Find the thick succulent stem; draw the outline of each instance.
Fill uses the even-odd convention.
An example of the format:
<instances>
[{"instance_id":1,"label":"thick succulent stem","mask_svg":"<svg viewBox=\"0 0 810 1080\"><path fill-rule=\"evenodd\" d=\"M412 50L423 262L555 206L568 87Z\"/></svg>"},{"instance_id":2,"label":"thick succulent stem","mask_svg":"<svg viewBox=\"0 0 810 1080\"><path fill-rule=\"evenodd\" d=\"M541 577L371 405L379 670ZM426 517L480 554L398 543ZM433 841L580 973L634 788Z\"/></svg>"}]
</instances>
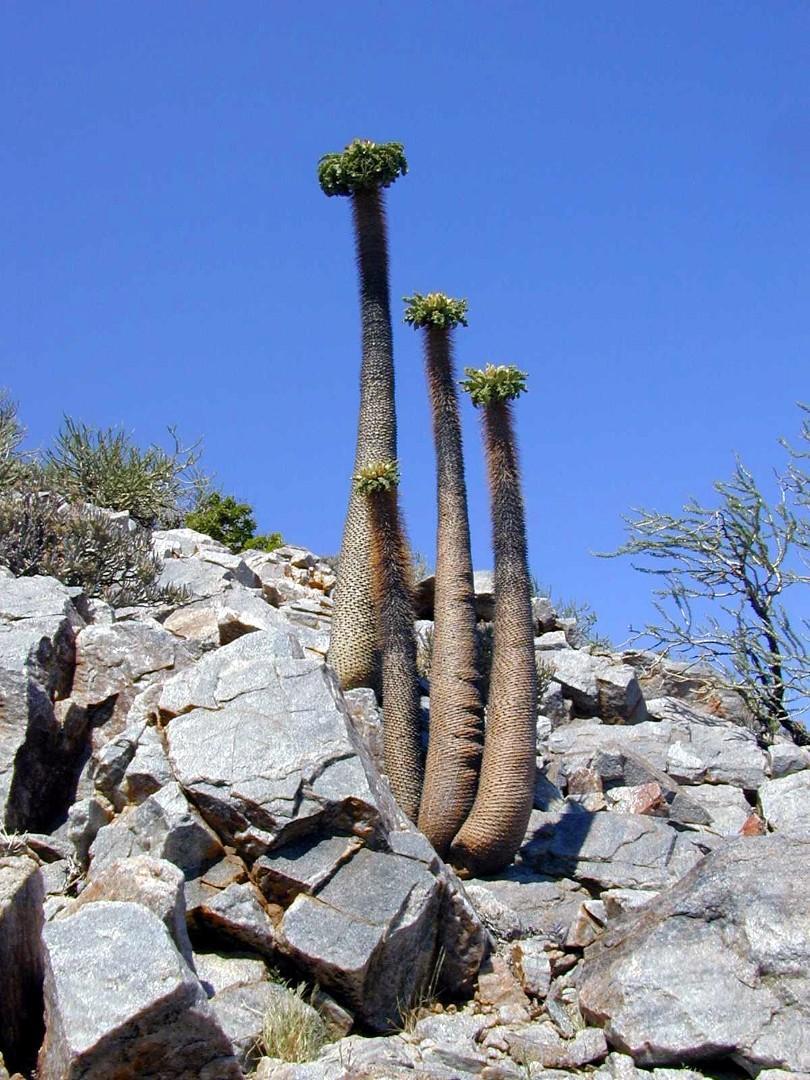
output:
<instances>
[{"instance_id":1,"label":"thick succulent stem","mask_svg":"<svg viewBox=\"0 0 810 1080\"><path fill-rule=\"evenodd\" d=\"M495 570L495 599L493 656L485 741L480 780L472 812L451 846L450 861L469 875L496 873L510 863L523 840L533 803L536 762L536 725L537 685L524 512L517 454L509 403L496 401L486 405L483 414L484 436L491 498Z\"/></svg>"},{"instance_id":2,"label":"thick succulent stem","mask_svg":"<svg viewBox=\"0 0 810 1080\"><path fill-rule=\"evenodd\" d=\"M396 801L413 822L418 818L424 769L421 736L421 711L417 676L411 560L400 517L396 487L376 490L363 497L367 501L371 528L371 561L373 592L382 662L384 765Z\"/></svg>"},{"instance_id":3,"label":"thick succulent stem","mask_svg":"<svg viewBox=\"0 0 810 1080\"><path fill-rule=\"evenodd\" d=\"M478 683L475 603L461 429L451 349L450 328L428 326L425 331L425 351L437 466L437 551L435 577L434 627L431 666L430 736L419 826L443 857L469 813L475 797L483 742L483 712Z\"/></svg>"},{"instance_id":4,"label":"thick succulent stem","mask_svg":"<svg viewBox=\"0 0 810 1080\"><path fill-rule=\"evenodd\" d=\"M392 338L388 274L387 236L382 191L373 188L357 190L352 197L360 291L362 328L362 359L360 379L360 407L354 473L374 461L396 459L396 427ZM350 497L341 548L328 660L334 666L343 689L378 685L379 669L371 580L368 508L364 497L353 490Z\"/></svg>"}]
</instances>

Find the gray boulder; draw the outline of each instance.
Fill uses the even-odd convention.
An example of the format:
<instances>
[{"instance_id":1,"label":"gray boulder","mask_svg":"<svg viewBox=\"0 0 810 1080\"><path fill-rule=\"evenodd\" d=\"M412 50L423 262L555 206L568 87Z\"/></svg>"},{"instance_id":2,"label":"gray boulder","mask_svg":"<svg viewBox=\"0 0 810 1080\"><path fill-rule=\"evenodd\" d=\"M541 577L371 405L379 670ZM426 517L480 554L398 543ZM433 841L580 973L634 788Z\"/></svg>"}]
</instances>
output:
<instances>
[{"instance_id":1,"label":"gray boulder","mask_svg":"<svg viewBox=\"0 0 810 1080\"><path fill-rule=\"evenodd\" d=\"M189 528L177 528L179 529L155 530L152 534L152 544L155 554L159 557L165 559L175 557L190 557L206 551L216 551L227 554L230 550L226 545L205 534Z\"/></svg>"},{"instance_id":2,"label":"gray boulder","mask_svg":"<svg viewBox=\"0 0 810 1080\"><path fill-rule=\"evenodd\" d=\"M76 628L83 626L83 621L75 605L83 601L81 589L65 586L55 578L46 576L14 577L10 575L0 578L0 621L11 622L22 620L54 617L59 618L65 617Z\"/></svg>"},{"instance_id":3,"label":"gray boulder","mask_svg":"<svg viewBox=\"0 0 810 1080\"><path fill-rule=\"evenodd\" d=\"M324 663L278 655L279 638L256 632L204 658L191 672L167 683L160 700L161 713L172 718L167 730L169 757L180 784L220 836L251 859L264 854L267 849L324 829L353 832L366 838L382 830L383 821L363 765L349 737L346 715L334 677Z\"/></svg>"},{"instance_id":4,"label":"gray boulder","mask_svg":"<svg viewBox=\"0 0 810 1080\"><path fill-rule=\"evenodd\" d=\"M702 857L703 852L693 845L688 836L679 834L663 822L643 816L610 812L591 813L570 806L565 812L550 814L533 810L526 841L521 851L524 860L547 873L559 873L602 888L656 888L672 883Z\"/></svg>"},{"instance_id":5,"label":"gray boulder","mask_svg":"<svg viewBox=\"0 0 810 1080\"><path fill-rule=\"evenodd\" d=\"M186 890L188 912L193 925L207 935L220 939L232 947L249 949L268 958L277 958L278 946L277 933L259 889L250 880L233 881L222 887L212 887L205 879L212 877L210 873L188 884Z\"/></svg>"},{"instance_id":6,"label":"gray boulder","mask_svg":"<svg viewBox=\"0 0 810 1080\"><path fill-rule=\"evenodd\" d=\"M195 878L222 857L223 849L219 839L188 802L178 784L172 781L139 805L127 808L112 821L99 829L90 849L91 864L89 873L92 877L115 861L142 854L169 861L182 870L187 878Z\"/></svg>"},{"instance_id":7,"label":"gray boulder","mask_svg":"<svg viewBox=\"0 0 810 1080\"><path fill-rule=\"evenodd\" d=\"M168 861L142 855L112 862L94 876L65 913L70 915L87 904L102 900L116 902L136 902L147 908L160 918L187 962L192 963L192 950L187 928L183 887L184 881L182 872Z\"/></svg>"},{"instance_id":8,"label":"gray boulder","mask_svg":"<svg viewBox=\"0 0 810 1080\"><path fill-rule=\"evenodd\" d=\"M647 702L648 713L653 720L668 721L672 724L672 734L666 762L666 771L675 779L684 784L727 783L748 790L756 790L766 777L767 759L758 745L754 734L737 724L724 720L675 698L658 698Z\"/></svg>"},{"instance_id":9,"label":"gray boulder","mask_svg":"<svg viewBox=\"0 0 810 1080\"><path fill-rule=\"evenodd\" d=\"M497 878L470 880L466 885L466 891L481 917L496 936L504 940L523 939L538 936L564 938L583 901L590 897L584 886L563 877L552 878L527 866L516 865L508 868Z\"/></svg>"},{"instance_id":10,"label":"gray boulder","mask_svg":"<svg viewBox=\"0 0 810 1080\"><path fill-rule=\"evenodd\" d=\"M177 589L189 600L197 600L211 597L226 590L233 582L252 588L261 588L261 580L241 558L209 549L200 553L198 557L168 558L163 564L158 580L160 587Z\"/></svg>"},{"instance_id":11,"label":"gray boulder","mask_svg":"<svg viewBox=\"0 0 810 1080\"><path fill-rule=\"evenodd\" d=\"M162 1080L238 1080L242 1075L229 1041L209 1004L202 986L176 948L163 922L154 914L138 903L98 901L47 925L44 930L46 1035L39 1059L39 1074L57 1080L114 1080L132 1076Z\"/></svg>"},{"instance_id":12,"label":"gray boulder","mask_svg":"<svg viewBox=\"0 0 810 1080\"><path fill-rule=\"evenodd\" d=\"M292 990L283 985L270 982L266 976L262 979L232 984L216 993L210 1000L211 1006L233 1046L242 1065L247 1069L257 1063L266 1013L283 1010L298 1022L308 1022L314 1029L326 1030L316 1010Z\"/></svg>"},{"instance_id":13,"label":"gray boulder","mask_svg":"<svg viewBox=\"0 0 810 1080\"><path fill-rule=\"evenodd\" d=\"M588 1028L580 1031L571 1039L561 1038L554 1025L546 1020L505 1033L504 1039L510 1054L517 1062L527 1065L535 1063L547 1069L576 1069L590 1063L604 1059L607 1054L607 1046L604 1034L600 1029Z\"/></svg>"},{"instance_id":14,"label":"gray boulder","mask_svg":"<svg viewBox=\"0 0 810 1080\"><path fill-rule=\"evenodd\" d=\"M10 1069L29 1070L34 1063L42 1033L42 986L43 972L40 943L40 935L43 922L43 881L36 861L24 855L0 857L0 1061L4 1057Z\"/></svg>"},{"instance_id":15,"label":"gray boulder","mask_svg":"<svg viewBox=\"0 0 810 1080\"><path fill-rule=\"evenodd\" d=\"M77 590L69 590L54 579L43 577L22 578L0 577L0 776L0 822L12 830L48 831L66 809L85 738L85 719L82 713L69 712L63 725L54 706L70 692L75 660L75 631L83 624L71 601Z\"/></svg>"},{"instance_id":16,"label":"gray boulder","mask_svg":"<svg viewBox=\"0 0 810 1080\"><path fill-rule=\"evenodd\" d=\"M549 736L547 746L552 761L565 759L567 769L590 766L595 756L601 751L609 752L619 749L643 759L654 769L661 773L665 771L669 745L675 733L670 722L643 722L632 726L604 725L595 720L583 720L557 728Z\"/></svg>"},{"instance_id":17,"label":"gray boulder","mask_svg":"<svg viewBox=\"0 0 810 1080\"><path fill-rule=\"evenodd\" d=\"M213 648L230 643L245 634L260 630L282 630L290 632L285 617L266 602L258 592L234 583L215 596L190 603L176 609L164 621L164 627L180 637L194 641L206 648Z\"/></svg>"},{"instance_id":18,"label":"gray boulder","mask_svg":"<svg viewBox=\"0 0 810 1080\"><path fill-rule=\"evenodd\" d=\"M195 970L204 988L210 997L233 985L262 981L268 978L268 968L261 959L245 955L233 954L225 954L209 951L195 951L193 957Z\"/></svg>"},{"instance_id":19,"label":"gray boulder","mask_svg":"<svg viewBox=\"0 0 810 1080\"><path fill-rule=\"evenodd\" d=\"M810 877L810 841L780 834L735 840L705 858L685 878L643 910L620 921L587 954L579 975L579 1004L586 1019L603 1027L611 1046L632 1055L638 1065L684 1064L728 1055L753 1074L764 1068L780 1068L801 1072L810 1072L810 917L805 886Z\"/></svg>"},{"instance_id":20,"label":"gray boulder","mask_svg":"<svg viewBox=\"0 0 810 1080\"><path fill-rule=\"evenodd\" d=\"M770 768L770 776L775 779L781 777L810 768L810 748L798 746L791 742L783 742L772 745L768 752Z\"/></svg>"},{"instance_id":21,"label":"gray boulder","mask_svg":"<svg viewBox=\"0 0 810 1080\"><path fill-rule=\"evenodd\" d=\"M719 835L730 838L739 835L749 822L753 811L742 790L735 786L723 784L706 784L693 786L688 789L690 797L706 810L709 820L705 828Z\"/></svg>"},{"instance_id":22,"label":"gray boulder","mask_svg":"<svg viewBox=\"0 0 810 1080\"><path fill-rule=\"evenodd\" d=\"M76 668L71 698L79 705L91 709L106 705L105 717L112 715L112 724L108 721L105 726L104 740L120 732L124 726L129 708L141 692L191 663L193 656L183 642L153 619L90 626L81 631L76 640Z\"/></svg>"},{"instance_id":23,"label":"gray boulder","mask_svg":"<svg viewBox=\"0 0 810 1080\"><path fill-rule=\"evenodd\" d=\"M573 649L556 649L543 654L544 663L549 667L555 680L561 684L566 698L570 698L579 712L587 716L600 716L606 723L639 723L646 720L646 711L642 694L634 671L629 666L614 662L608 658Z\"/></svg>"},{"instance_id":24,"label":"gray boulder","mask_svg":"<svg viewBox=\"0 0 810 1080\"><path fill-rule=\"evenodd\" d=\"M438 914L440 907L440 886L437 878L415 860L362 849L314 896L301 893L286 911L279 928L280 949L302 965L315 981L343 997L361 1020L377 1031L393 1030L420 987L430 978L436 955Z\"/></svg>"},{"instance_id":25,"label":"gray boulder","mask_svg":"<svg viewBox=\"0 0 810 1080\"><path fill-rule=\"evenodd\" d=\"M767 781L759 789L758 796L763 815L770 828L777 831L794 834L800 837L810 838L810 771L803 771Z\"/></svg>"}]
</instances>

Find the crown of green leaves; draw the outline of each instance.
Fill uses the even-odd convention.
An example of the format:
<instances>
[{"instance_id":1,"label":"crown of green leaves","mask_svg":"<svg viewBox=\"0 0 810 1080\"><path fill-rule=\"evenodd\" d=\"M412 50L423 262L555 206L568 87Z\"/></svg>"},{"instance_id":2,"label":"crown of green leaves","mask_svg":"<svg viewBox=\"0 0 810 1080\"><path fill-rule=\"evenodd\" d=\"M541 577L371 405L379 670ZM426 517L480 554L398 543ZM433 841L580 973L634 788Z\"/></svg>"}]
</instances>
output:
<instances>
[{"instance_id":1,"label":"crown of green leaves","mask_svg":"<svg viewBox=\"0 0 810 1080\"><path fill-rule=\"evenodd\" d=\"M466 379L460 382L462 389L469 394L476 407L513 400L526 391L527 373L520 371L516 366L487 364L484 369L465 368Z\"/></svg>"},{"instance_id":2,"label":"crown of green leaves","mask_svg":"<svg viewBox=\"0 0 810 1080\"><path fill-rule=\"evenodd\" d=\"M358 139L349 144L342 152L325 154L320 160L318 166L318 178L322 189L327 196L341 195L348 196L360 190L389 187L399 176L408 173L403 144L396 142L378 144L371 141Z\"/></svg>"},{"instance_id":3,"label":"crown of green leaves","mask_svg":"<svg viewBox=\"0 0 810 1080\"><path fill-rule=\"evenodd\" d=\"M353 477L355 490L362 495L368 495L388 491L397 486L400 478L398 461L394 460L375 462L362 468Z\"/></svg>"},{"instance_id":4,"label":"crown of green leaves","mask_svg":"<svg viewBox=\"0 0 810 1080\"><path fill-rule=\"evenodd\" d=\"M468 326L466 317L468 306L467 299L455 299L439 292L425 294L415 293L411 296L402 297L407 306L403 320L417 329L426 327L451 328L459 325Z\"/></svg>"}]
</instances>

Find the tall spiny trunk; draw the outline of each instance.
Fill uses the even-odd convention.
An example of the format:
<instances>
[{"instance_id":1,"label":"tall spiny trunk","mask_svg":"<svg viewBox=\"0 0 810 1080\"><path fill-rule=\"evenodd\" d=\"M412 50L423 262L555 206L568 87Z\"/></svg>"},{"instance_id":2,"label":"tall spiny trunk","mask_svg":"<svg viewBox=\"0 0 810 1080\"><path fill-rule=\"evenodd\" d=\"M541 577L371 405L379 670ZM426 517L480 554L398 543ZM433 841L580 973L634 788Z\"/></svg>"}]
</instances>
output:
<instances>
[{"instance_id":1,"label":"tall spiny trunk","mask_svg":"<svg viewBox=\"0 0 810 1080\"><path fill-rule=\"evenodd\" d=\"M424 769L421 736L421 710L417 676L411 560L400 517L397 490L393 488L362 496L367 503L370 521L372 585L382 669L384 764L396 802L414 822L418 818Z\"/></svg>"},{"instance_id":2,"label":"tall spiny trunk","mask_svg":"<svg viewBox=\"0 0 810 1080\"><path fill-rule=\"evenodd\" d=\"M354 474L370 462L396 459L396 427L392 338L388 275L387 235L382 192L377 188L358 190L352 197L358 269L359 273L362 328L362 359L360 381L360 405ZM335 667L342 688L379 685L379 666L371 583L368 507L363 496L353 490L350 499L341 548L328 660Z\"/></svg>"},{"instance_id":3,"label":"tall spiny trunk","mask_svg":"<svg viewBox=\"0 0 810 1080\"><path fill-rule=\"evenodd\" d=\"M479 786L472 812L452 844L449 861L471 875L495 873L509 864L523 841L533 802L536 761L536 724L537 684L524 513L516 448L509 403L491 403L484 407L483 425L492 508L493 539L495 558L495 601L493 654L485 742Z\"/></svg>"},{"instance_id":4,"label":"tall spiny trunk","mask_svg":"<svg viewBox=\"0 0 810 1080\"><path fill-rule=\"evenodd\" d=\"M452 840L469 814L475 797L483 738L483 713L478 684L475 604L461 429L449 328L427 327L425 334L425 348L437 466L437 554L435 576L434 626L430 684L430 736L419 825L440 855L445 856Z\"/></svg>"}]
</instances>

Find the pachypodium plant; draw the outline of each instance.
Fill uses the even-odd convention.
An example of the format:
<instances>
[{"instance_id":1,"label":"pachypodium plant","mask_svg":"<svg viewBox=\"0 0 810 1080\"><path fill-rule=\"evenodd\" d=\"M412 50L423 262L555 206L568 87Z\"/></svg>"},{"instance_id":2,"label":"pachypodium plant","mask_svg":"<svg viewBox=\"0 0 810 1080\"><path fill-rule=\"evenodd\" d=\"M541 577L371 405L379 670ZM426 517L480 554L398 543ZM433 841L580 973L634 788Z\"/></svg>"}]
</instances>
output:
<instances>
[{"instance_id":1,"label":"pachypodium plant","mask_svg":"<svg viewBox=\"0 0 810 1080\"><path fill-rule=\"evenodd\" d=\"M362 328L362 357L360 379L360 404L354 473L375 462L395 460L397 451L392 334L391 326L387 239L383 191L408 170L402 144L393 142L382 144L356 139L340 153L326 154L319 162L318 179L325 195L351 197L359 275ZM354 488L351 493L341 548L333 614L329 658L344 689L377 684L379 666L371 585L369 520L366 501Z\"/></svg>"},{"instance_id":2,"label":"pachypodium plant","mask_svg":"<svg viewBox=\"0 0 810 1080\"><path fill-rule=\"evenodd\" d=\"M440 855L446 856L451 843L472 808L478 782L483 740L483 714L477 666L476 619L469 523L460 418L452 352L452 333L455 327L467 325L467 302L441 293L417 294L406 298L405 322L424 331L424 348L437 466L437 548L435 574L434 624L430 676L430 735L419 824Z\"/></svg>"},{"instance_id":3,"label":"pachypodium plant","mask_svg":"<svg viewBox=\"0 0 810 1080\"><path fill-rule=\"evenodd\" d=\"M398 499L399 470L396 460L386 460L364 466L354 475L354 490L367 506L370 527L372 591L381 661L384 737L384 765L395 798L406 814L415 822L418 818L424 768L421 738L421 711L417 678L413 596L410 555L402 524Z\"/></svg>"},{"instance_id":4,"label":"pachypodium plant","mask_svg":"<svg viewBox=\"0 0 810 1080\"><path fill-rule=\"evenodd\" d=\"M510 403L526 390L526 375L515 367L489 365L481 370L466 368L462 386L482 412L493 530L495 610L493 624L492 666L488 701L486 735L478 789L471 813L452 843L449 858L461 871L471 875L496 873L511 862L524 837L533 803L536 762L537 682L525 522L517 449Z\"/></svg>"}]
</instances>

